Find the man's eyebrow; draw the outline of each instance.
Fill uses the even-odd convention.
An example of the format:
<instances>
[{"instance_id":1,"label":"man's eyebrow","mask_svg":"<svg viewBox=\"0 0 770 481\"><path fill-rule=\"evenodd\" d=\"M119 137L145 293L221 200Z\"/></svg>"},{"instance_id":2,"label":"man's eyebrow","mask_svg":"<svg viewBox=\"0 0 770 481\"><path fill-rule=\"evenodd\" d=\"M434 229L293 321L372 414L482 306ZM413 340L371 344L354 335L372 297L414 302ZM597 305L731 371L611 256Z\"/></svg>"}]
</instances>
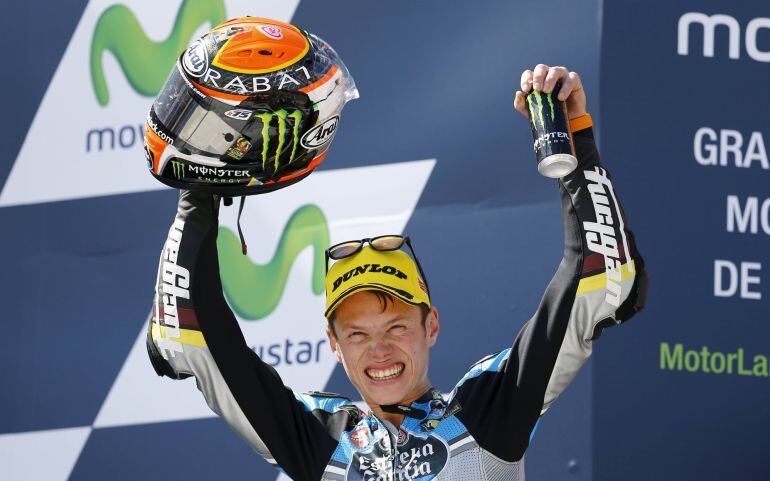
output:
<instances>
[{"instance_id":1,"label":"man's eyebrow","mask_svg":"<svg viewBox=\"0 0 770 481\"><path fill-rule=\"evenodd\" d=\"M408 320L408 318L402 315L398 315L384 322L386 326L391 326L391 325L399 322L403 322ZM350 331L352 330L365 331L368 329L362 325L350 324L341 328L341 331Z\"/></svg>"},{"instance_id":2,"label":"man's eyebrow","mask_svg":"<svg viewBox=\"0 0 770 481\"><path fill-rule=\"evenodd\" d=\"M355 330L366 331L366 326L352 323L350 324L342 327L343 332L344 331Z\"/></svg>"},{"instance_id":3,"label":"man's eyebrow","mask_svg":"<svg viewBox=\"0 0 770 481\"><path fill-rule=\"evenodd\" d=\"M388 321L387 324L389 325L399 322L409 321L409 318L401 315L397 315L397 316Z\"/></svg>"}]
</instances>

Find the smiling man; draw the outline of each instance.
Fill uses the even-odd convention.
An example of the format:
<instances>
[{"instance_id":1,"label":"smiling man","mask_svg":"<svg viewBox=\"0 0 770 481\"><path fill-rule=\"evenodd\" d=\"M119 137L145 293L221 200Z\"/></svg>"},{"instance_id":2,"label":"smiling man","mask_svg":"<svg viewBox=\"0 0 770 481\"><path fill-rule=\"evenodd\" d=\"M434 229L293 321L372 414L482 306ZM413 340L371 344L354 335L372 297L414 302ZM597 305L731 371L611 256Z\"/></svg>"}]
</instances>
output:
<instances>
[{"instance_id":1,"label":"smiling man","mask_svg":"<svg viewBox=\"0 0 770 481\"><path fill-rule=\"evenodd\" d=\"M428 379L429 350L436 342L439 330L438 311L431 304L419 261L415 262L399 248L406 244L414 255L409 239L401 236L389 235L376 238L345 242L331 247L327 250L327 260L338 260L327 273L327 333L332 349L352 382L376 416L389 421L394 426L401 424L403 414L398 406L407 405L430 391L431 385Z\"/></svg>"},{"instance_id":2,"label":"smiling man","mask_svg":"<svg viewBox=\"0 0 770 481\"><path fill-rule=\"evenodd\" d=\"M534 88L547 94L561 81L560 99L567 101L579 167L558 182L564 221L564 256L537 309L514 338L512 331L499 334L513 341L508 348L479 360L452 388L447 397L429 381L429 353L439 337L439 313L431 301L427 280L408 238L395 235L346 242L327 249L326 315L331 348L369 409L361 410L343 396L317 392L298 394L284 386L278 374L250 350L222 293L216 245L219 199L207 193L184 191L160 261L155 306L147 346L157 374L177 379L193 376L210 406L267 461L283 469L293 480L419 481L524 480L524 455L539 419L577 374L603 329L626 321L643 307L646 287L644 266L606 170L600 164L579 75L564 68L541 65L524 72L514 107L526 115L524 96Z\"/></svg>"}]
</instances>

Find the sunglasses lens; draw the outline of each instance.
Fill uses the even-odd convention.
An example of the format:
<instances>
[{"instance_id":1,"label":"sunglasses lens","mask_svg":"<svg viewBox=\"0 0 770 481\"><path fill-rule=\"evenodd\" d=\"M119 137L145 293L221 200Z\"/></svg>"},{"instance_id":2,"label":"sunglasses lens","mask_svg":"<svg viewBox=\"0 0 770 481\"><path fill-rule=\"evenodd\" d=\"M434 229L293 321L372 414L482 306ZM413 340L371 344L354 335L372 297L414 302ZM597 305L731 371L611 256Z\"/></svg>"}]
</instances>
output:
<instances>
[{"instance_id":1,"label":"sunglasses lens","mask_svg":"<svg viewBox=\"0 0 770 481\"><path fill-rule=\"evenodd\" d=\"M404 237L395 235L390 235L388 236L383 236L375 238L370 241L371 246L376 250L383 251L387 251L396 250L400 248L404 242Z\"/></svg>"},{"instance_id":2,"label":"sunglasses lens","mask_svg":"<svg viewBox=\"0 0 770 481\"><path fill-rule=\"evenodd\" d=\"M336 260L342 259L348 257L353 254L359 249L361 245L361 241L350 241L333 247L329 252L329 258Z\"/></svg>"}]
</instances>

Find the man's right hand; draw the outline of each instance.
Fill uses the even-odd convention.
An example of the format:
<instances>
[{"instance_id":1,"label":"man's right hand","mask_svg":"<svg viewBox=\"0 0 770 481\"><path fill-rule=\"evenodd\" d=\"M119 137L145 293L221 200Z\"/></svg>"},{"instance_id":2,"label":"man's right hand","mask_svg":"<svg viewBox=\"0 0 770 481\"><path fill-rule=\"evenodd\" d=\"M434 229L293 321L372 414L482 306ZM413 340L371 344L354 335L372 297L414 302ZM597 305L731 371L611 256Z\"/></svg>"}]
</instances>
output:
<instances>
[{"instance_id":1,"label":"man's right hand","mask_svg":"<svg viewBox=\"0 0 770 481\"><path fill-rule=\"evenodd\" d=\"M550 67L540 63L532 70L526 70L521 74L520 90L515 93L514 108L527 118L529 117L526 99L526 95L534 90L546 93L552 92L558 82L561 82L561 88L558 97L558 101L566 101L569 119L573 119L586 114L586 97L579 74L562 66Z\"/></svg>"}]
</instances>

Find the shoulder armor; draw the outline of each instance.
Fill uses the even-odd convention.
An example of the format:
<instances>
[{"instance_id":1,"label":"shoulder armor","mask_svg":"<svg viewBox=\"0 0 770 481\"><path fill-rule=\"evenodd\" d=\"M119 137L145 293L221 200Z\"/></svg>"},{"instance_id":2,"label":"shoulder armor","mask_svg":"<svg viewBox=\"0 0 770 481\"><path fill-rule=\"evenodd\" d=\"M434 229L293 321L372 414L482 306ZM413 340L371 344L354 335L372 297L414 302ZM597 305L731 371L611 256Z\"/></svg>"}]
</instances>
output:
<instances>
[{"instance_id":1,"label":"shoulder armor","mask_svg":"<svg viewBox=\"0 0 770 481\"><path fill-rule=\"evenodd\" d=\"M472 364L469 368L469 370L471 370L479 365L484 362L495 357L501 353L503 351L497 351L483 357L477 361Z\"/></svg>"}]
</instances>

